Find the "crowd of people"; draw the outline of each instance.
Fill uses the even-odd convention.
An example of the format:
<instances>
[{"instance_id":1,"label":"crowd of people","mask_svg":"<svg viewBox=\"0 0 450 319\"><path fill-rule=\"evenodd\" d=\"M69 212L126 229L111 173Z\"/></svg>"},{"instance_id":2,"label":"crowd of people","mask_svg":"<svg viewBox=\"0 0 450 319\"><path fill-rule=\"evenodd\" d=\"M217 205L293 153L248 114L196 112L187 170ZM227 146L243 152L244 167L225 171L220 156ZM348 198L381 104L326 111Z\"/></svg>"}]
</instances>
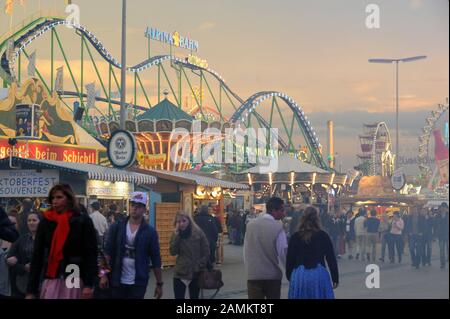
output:
<instances>
[{"instance_id":1,"label":"crowd of people","mask_svg":"<svg viewBox=\"0 0 450 319\"><path fill-rule=\"evenodd\" d=\"M30 199L24 199L20 208L6 212L0 207L0 298L35 299L88 299L92 298L141 299L145 297L152 269L156 284L153 296L158 299L163 296L163 281L158 233L148 222L147 193L136 192L131 195L129 214L118 213L115 205L102 209L98 201L91 202L87 208L80 204L70 186L63 184L52 187L48 197L49 208L43 211L37 210ZM439 241L440 265L443 269L448 259L448 206L444 203L434 210L419 206L412 207L410 213L396 212L390 216L361 208L355 215L352 210L330 213L321 207L305 206L298 210L291 209L279 198L273 197L267 201L264 214L254 208L249 211L234 211L227 215L226 223L231 245L243 245L244 264L249 299L281 299L281 284L284 272L289 282L288 299L334 299L334 291L339 285L339 259L344 258L365 261L369 263L385 262L387 248L389 261L401 263L406 243L409 248L412 267L431 266L432 242ZM169 253L176 257L172 283L175 299L184 299L188 290L190 299L198 299L200 294L199 275L213 269L216 262L216 248L223 225L210 207L200 206L193 215L181 211L177 213L173 224L174 230L170 242ZM71 275L73 267L78 269L79 283L68 287L67 280Z\"/></svg>"}]
</instances>

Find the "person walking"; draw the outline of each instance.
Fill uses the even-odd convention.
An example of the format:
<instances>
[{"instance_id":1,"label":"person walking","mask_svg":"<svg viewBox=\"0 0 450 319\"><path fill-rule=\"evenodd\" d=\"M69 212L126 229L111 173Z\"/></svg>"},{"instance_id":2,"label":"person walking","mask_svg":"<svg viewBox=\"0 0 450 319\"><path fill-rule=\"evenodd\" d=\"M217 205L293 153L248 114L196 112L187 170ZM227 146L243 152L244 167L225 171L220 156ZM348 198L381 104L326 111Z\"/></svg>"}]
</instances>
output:
<instances>
[{"instance_id":1,"label":"person walking","mask_svg":"<svg viewBox=\"0 0 450 319\"><path fill-rule=\"evenodd\" d=\"M109 263L111 270L111 281L110 283L107 275L103 276L100 281L100 288L104 289L111 285L111 290L112 298L117 299L143 299L146 292L149 280L149 274L150 264L157 281L154 296L159 300L163 294L163 283L162 278L160 249L158 235L155 229L144 220L144 215L146 211L148 199L146 193L142 192L135 192L131 194L130 205L130 215L125 219L121 219L111 226L108 232L105 250L105 255Z\"/></svg>"},{"instance_id":2,"label":"person walking","mask_svg":"<svg viewBox=\"0 0 450 319\"><path fill-rule=\"evenodd\" d=\"M376 248L379 235L379 231L380 221L376 216L377 216L377 212L373 209L370 213L370 217L365 221L365 227L367 231L367 248L368 246L367 261L370 262L375 263L376 261Z\"/></svg>"},{"instance_id":3,"label":"person walking","mask_svg":"<svg viewBox=\"0 0 450 319\"><path fill-rule=\"evenodd\" d=\"M348 259L351 260L353 259L354 249L356 236L355 231L355 219L353 215L353 211L349 210L346 214L345 225L345 239L347 247L348 255Z\"/></svg>"},{"instance_id":4,"label":"person walking","mask_svg":"<svg viewBox=\"0 0 450 319\"><path fill-rule=\"evenodd\" d=\"M422 264L422 266L431 266L432 246L433 242L434 220L434 219L430 210L426 209L422 209L421 213L424 219L423 240Z\"/></svg>"},{"instance_id":5,"label":"person walking","mask_svg":"<svg viewBox=\"0 0 450 319\"><path fill-rule=\"evenodd\" d=\"M307 207L301 219L299 229L291 238L289 242L286 261L286 277L290 281L288 299L335 299L333 289L337 288L339 284L339 275L337 262L332 242L329 236L321 227L317 210L313 207ZM329 274L326 268L325 259L331 272Z\"/></svg>"},{"instance_id":6,"label":"person walking","mask_svg":"<svg viewBox=\"0 0 450 319\"><path fill-rule=\"evenodd\" d=\"M44 212L44 218L39 224L36 235L27 290L26 299L34 299L40 296L41 299L92 299L95 279L97 272L97 243L95 229L89 216L80 213L78 202L71 187L66 184L58 184L49 191L48 202L52 204L50 209ZM73 287L66 286L66 279L73 271L73 266L78 267L81 278L80 284ZM41 276L43 272L45 279L41 286Z\"/></svg>"},{"instance_id":7,"label":"person walking","mask_svg":"<svg viewBox=\"0 0 450 319\"><path fill-rule=\"evenodd\" d=\"M398 263L402 263L403 245L403 239L402 235L404 227L404 220L400 217L400 213L397 211L393 213L393 218L391 223L391 227L389 238L390 236L390 242L388 246L390 263L395 263L395 250L397 251Z\"/></svg>"},{"instance_id":8,"label":"person walking","mask_svg":"<svg viewBox=\"0 0 450 319\"><path fill-rule=\"evenodd\" d=\"M33 210L33 200L29 198L25 198L22 202L20 212L19 210L18 219L19 232L20 236L28 234L29 231L28 226L28 214L30 214Z\"/></svg>"},{"instance_id":9,"label":"person walking","mask_svg":"<svg viewBox=\"0 0 450 319\"><path fill-rule=\"evenodd\" d=\"M389 244L390 240L390 221L388 216L385 212L381 217L379 228L379 235L381 243L381 257L379 261L384 263L385 262L385 258L386 248Z\"/></svg>"},{"instance_id":10,"label":"person walking","mask_svg":"<svg viewBox=\"0 0 450 319\"><path fill-rule=\"evenodd\" d=\"M35 239L39 223L40 223L41 217L37 212L30 212L27 219L28 229L28 233L21 235L17 241L13 243L6 257L6 262L10 268L11 280L11 293L13 298L21 299L25 298L31 266L30 265L33 253Z\"/></svg>"},{"instance_id":11,"label":"person walking","mask_svg":"<svg viewBox=\"0 0 450 319\"><path fill-rule=\"evenodd\" d=\"M425 218L419 214L421 208L417 206L412 208L411 215L407 216L405 222L405 232L408 237L408 241L411 259L412 267L419 268L422 257L423 249L423 234L424 230Z\"/></svg>"},{"instance_id":12,"label":"person walking","mask_svg":"<svg viewBox=\"0 0 450 319\"><path fill-rule=\"evenodd\" d=\"M340 259L339 250L339 238L341 230L340 218L339 217L335 211L328 219L328 225L327 229L332 241L335 254L337 259Z\"/></svg>"},{"instance_id":13,"label":"person walking","mask_svg":"<svg viewBox=\"0 0 450 319\"><path fill-rule=\"evenodd\" d=\"M286 235L280 222L285 216L284 201L277 197L271 197L266 204L266 214L248 223L246 235L244 241L244 263L246 272L248 295L248 299L280 299L281 295L281 283L283 275L280 265L286 265L286 260L287 240Z\"/></svg>"},{"instance_id":14,"label":"person walking","mask_svg":"<svg viewBox=\"0 0 450 319\"><path fill-rule=\"evenodd\" d=\"M178 212L174 221L175 231L170 240L170 254L176 257L176 263L174 269L174 278L173 283L175 299L185 299L186 287L189 291L190 299L199 299L200 289L198 285L198 273L208 268L206 267L211 267L209 255L210 253L209 244L205 234L196 224L192 219L190 215L183 212Z\"/></svg>"},{"instance_id":15,"label":"person walking","mask_svg":"<svg viewBox=\"0 0 450 319\"><path fill-rule=\"evenodd\" d=\"M216 251L217 243L219 236L219 230L217 226L217 221L215 217L209 214L209 210L207 206L201 206L199 213L194 217L194 221L205 234L209 244L210 254L210 260L213 265L216 259Z\"/></svg>"},{"instance_id":16,"label":"person walking","mask_svg":"<svg viewBox=\"0 0 450 319\"><path fill-rule=\"evenodd\" d=\"M366 214L365 210L362 208L360 208L354 224L357 246L357 251L356 258L354 259L359 260L360 255L362 261L365 261L366 256L367 234L366 227L365 229Z\"/></svg>"},{"instance_id":17,"label":"person walking","mask_svg":"<svg viewBox=\"0 0 450 319\"><path fill-rule=\"evenodd\" d=\"M444 269L448 260L449 252L449 211L447 203L442 203L439 207L436 217L435 223L436 235L439 243L440 255L440 265L441 269Z\"/></svg>"},{"instance_id":18,"label":"person walking","mask_svg":"<svg viewBox=\"0 0 450 319\"><path fill-rule=\"evenodd\" d=\"M15 242L19 237L20 236L15 224L11 222L5 210L0 205L0 240L3 240L9 242Z\"/></svg>"},{"instance_id":19,"label":"person walking","mask_svg":"<svg viewBox=\"0 0 450 319\"><path fill-rule=\"evenodd\" d=\"M106 218L100 211L100 203L97 201L95 201L90 204L90 212L89 217L92 219L94 227L97 230L99 248L103 250L104 243L104 239L106 235L108 228L108 222Z\"/></svg>"}]
</instances>

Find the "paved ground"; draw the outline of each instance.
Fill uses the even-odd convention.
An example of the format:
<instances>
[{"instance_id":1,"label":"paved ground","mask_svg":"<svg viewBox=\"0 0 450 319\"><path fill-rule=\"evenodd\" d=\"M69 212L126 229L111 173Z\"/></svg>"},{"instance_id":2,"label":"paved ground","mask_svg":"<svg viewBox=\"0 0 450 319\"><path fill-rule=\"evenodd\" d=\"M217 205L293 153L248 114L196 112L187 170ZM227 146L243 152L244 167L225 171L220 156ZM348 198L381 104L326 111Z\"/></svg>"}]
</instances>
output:
<instances>
[{"instance_id":1,"label":"paved ground","mask_svg":"<svg viewBox=\"0 0 450 319\"><path fill-rule=\"evenodd\" d=\"M407 248L405 250L404 260L402 264L380 264L380 289L368 289L365 284L366 278L369 274L365 272L367 263L360 261L339 260L340 286L335 292L336 298L343 299L449 299L449 277L448 262L446 269L440 269L438 255L439 250L436 242L433 248L432 266L418 269L412 268ZM224 264L218 267L222 270L225 285L216 298L225 299L246 299L247 295L242 253L242 247L226 245L224 249L225 259ZM165 285L164 294L164 299L173 299L173 272L170 268L163 271ZM154 286L154 277L152 276L146 298L152 298ZM288 283L284 278L282 289L282 299L287 298L288 288Z\"/></svg>"}]
</instances>

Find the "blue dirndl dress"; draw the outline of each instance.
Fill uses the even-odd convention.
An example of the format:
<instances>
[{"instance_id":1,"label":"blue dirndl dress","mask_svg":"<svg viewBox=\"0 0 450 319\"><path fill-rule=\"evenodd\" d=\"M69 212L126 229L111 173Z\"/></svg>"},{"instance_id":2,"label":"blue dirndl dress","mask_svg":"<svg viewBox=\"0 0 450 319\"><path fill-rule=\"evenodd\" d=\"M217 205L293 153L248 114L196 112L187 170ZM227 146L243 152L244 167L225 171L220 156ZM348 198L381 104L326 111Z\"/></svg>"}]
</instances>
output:
<instances>
[{"instance_id":1,"label":"blue dirndl dress","mask_svg":"<svg viewBox=\"0 0 450 319\"><path fill-rule=\"evenodd\" d=\"M334 292L332 286L330 275L326 268L323 265L319 264L316 268L311 269L307 269L302 265L295 269L291 274L288 299L335 299Z\"/></svg>"}]
</instances>

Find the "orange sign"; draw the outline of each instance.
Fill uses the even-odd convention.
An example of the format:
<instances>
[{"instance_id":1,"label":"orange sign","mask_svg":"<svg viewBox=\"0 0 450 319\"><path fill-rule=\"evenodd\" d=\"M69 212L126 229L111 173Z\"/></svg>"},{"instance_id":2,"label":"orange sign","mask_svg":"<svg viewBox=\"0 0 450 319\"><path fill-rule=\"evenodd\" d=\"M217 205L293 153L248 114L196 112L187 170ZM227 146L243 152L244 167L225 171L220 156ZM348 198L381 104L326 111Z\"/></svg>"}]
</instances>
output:
<instances>
[{"instance_id":1,"label":"orange sign","mask_svg":"<svg viewBox=\"0 0 450 319\"><path fill-rule=\"evenodd\" d=\"M98 157L97 150L74 147L66 145L58 145L35 141L28 141L28 154L27 158L41 160L46 160L61 161L73 163L81 163L98 164ZM0 139L0 159L10 156L11 149L7 139ZM18 141L18 143L15 147L16 152L24 154L27 150L27 143L23 141ZM20 157L26 157L23 155L17 155Z\"/></svg>"}]
</instances>

